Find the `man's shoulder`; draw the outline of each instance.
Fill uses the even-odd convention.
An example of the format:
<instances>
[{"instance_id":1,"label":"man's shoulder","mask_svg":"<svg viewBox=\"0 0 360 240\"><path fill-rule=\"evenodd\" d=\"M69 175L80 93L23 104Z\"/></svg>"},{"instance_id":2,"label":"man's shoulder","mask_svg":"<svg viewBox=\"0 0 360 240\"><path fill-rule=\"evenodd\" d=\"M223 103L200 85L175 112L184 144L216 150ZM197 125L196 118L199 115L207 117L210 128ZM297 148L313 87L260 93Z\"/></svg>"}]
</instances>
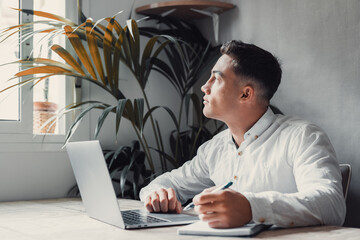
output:
<instances>
[{"instance_id":1,"label":"man's shoulder","mask_svg":"<svg viewBox=\"0 0 360 240\"><path fill-rule=\"evenodd\" d=\"M306 120L296 116L276 115L276 118L275 123L284 131L293 131L298 133L301 131L318 131L323 132L323 131L319 126L312 122L308 120Z\"/></svg>"},{"instance_id":2,"label":"man's shoulder","mask_svg":"<svg viewBox=\"0 0 360 240\"><path fill-rule=\"evenodd\" d=\"M231 135L229 130L228 128L220 132L214 136L209 140L207 141L207 145L210 145L211 147L224 145L225 144L230 141L231 141Z\"/></svg>"}]
</instances>

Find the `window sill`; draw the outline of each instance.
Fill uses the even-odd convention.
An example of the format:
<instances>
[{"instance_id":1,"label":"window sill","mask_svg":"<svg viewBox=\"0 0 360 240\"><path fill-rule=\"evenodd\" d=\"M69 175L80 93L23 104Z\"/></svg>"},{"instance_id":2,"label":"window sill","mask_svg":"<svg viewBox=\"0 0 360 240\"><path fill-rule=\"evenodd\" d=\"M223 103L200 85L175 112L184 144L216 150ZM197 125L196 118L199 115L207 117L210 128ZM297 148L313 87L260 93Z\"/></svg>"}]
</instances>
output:
<instances>
[{"instance_id":1,"label":"window sill","mask_svg":"<svg viewBox=\"0 0 360 240\"><path fill-rule=\"evenodd\" d=\"M45 135L23 134L0 134L0 152L55 152L64 151L63 147L65 139L65 135Z\"/></svg>"}]
</instances>

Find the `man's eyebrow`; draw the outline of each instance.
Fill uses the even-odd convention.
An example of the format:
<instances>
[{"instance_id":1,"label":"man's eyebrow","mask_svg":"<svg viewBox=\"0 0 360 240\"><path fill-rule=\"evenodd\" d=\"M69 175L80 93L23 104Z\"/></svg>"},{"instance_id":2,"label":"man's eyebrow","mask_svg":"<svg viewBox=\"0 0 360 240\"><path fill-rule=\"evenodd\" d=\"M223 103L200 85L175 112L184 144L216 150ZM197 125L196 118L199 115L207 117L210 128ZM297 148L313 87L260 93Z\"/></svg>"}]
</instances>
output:
<instances>
[{"instance_id":1,"label":"man's eyebrow","mask_svg":"<svg viewBox=\"0 0 360 240\"><path fill-rule=\"evenodd\" d=\"M218 74L222 77L225 75L220 71L216 70L212 70L212 74Z\"/></svg>"}]
</instances>

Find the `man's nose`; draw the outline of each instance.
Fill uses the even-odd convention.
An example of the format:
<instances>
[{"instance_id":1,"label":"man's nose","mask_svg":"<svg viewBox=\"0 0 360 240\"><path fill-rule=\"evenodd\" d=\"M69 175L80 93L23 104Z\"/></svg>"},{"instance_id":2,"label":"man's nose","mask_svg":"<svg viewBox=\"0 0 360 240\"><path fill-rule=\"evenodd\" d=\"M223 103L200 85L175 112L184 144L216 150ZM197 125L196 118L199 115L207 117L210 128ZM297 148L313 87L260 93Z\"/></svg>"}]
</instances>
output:
<instances>
[{"instance_id":1,"label":"man's nose","mask_svg":"<svg viewBox=\"0 0 360 240\"><path fill-rule=\"evenodd\" d=\"M209 89L207 81L201 88L201 91L206 94L209 94Z\"/></svg>"}]
</instances>

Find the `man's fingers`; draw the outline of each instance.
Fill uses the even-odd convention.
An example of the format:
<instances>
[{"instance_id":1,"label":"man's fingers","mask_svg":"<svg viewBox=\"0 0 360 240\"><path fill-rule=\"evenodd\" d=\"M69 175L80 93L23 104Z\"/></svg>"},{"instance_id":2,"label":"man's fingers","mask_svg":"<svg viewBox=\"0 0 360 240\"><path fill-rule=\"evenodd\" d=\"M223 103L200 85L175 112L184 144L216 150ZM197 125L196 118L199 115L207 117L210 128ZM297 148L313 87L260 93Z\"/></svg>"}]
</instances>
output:
<instances>
[{"instance_id":1,"label":"man's fingers","mask_svg":"<svg viewBox=\"0 0 360 240\"><path fill-rule=\"evenodd\" d=\"M201 193L197 195L193 198L193 201L196 206L197 205L210 203L214 201L218 200L219 194L220 193Z\"/></svg>"},{"instance_id":2,"label":"man's fingers","mask_svg":"<svg viewBox=\"0 0 360 240\"><path fill-rule=\"evenodd\" d=\"M204 193L209 193L216 189L218 186L212 186L214 187L207 188L202 191Z\"/></svg>"},{"instance_id":3,"label":"man's fingers","mask_svg":"<svg viewBox=\"0 0 360 240\"><path fill-rule=\"evenodd\" d=\"M175 193L174 189L170 188L168 189L167 189L168 203L168 210L170 211L174 211L176 210L177 202L178 202L176 197L176 193Z\"/></svg>"},{"instance_id":4,"label":"man's fingers","mask_svg":"<svg viewBox=\"0 0 360 240\"><path fill-rule=\"evenodd\" d=\"M173 212L180 213L182 212L182 208L181 204L177 199L175 191L171 188L165 189L161 188L149 194L146 198L144 204L146 208L149 212Z\"/></svg>"},{"instance_id":5,"label":"man's fingers","mask_svg":"<svg viewBox=\"0 0 360 240\"><path fill-rule=\"evenodd\" d=\"M195 206L194 210L199 214L204 214L212 212L216 212L216 209L214 208L214 204L210 202L210 203L203 204L199 205L195 205Z\"/></svg>"},{"instance_id":6,"label":"man's fingers","mask_svg":"<svg viewBox=\"0 0 360 240\"><path fill-rule=\"evenodd\" d=\"M212 228L228 228L230 227L229 224L225 223L222 221L210 221L212 222L208 222L208 226Z\"/></svg>"},{"instance_id":7,"label":"man's fingers","mask_svg":"<svg viewBox=\"0 0 360 240\"><path fill-rule=\"evenodd\" d=\"M153 192L150 196L151 200L151 204L154 211L155 212L160 212L161 208L160 207L160 202L159 195L155 192Z\"/></svg>"},{"instance_id":8,"label":"man's fingers","mask_svg":"<svg viewBox=\"0 0 360 240\"><path fill-rule=\"evenodd\" d=\"M151 200L151 196L147 196L144 203L145 207L146 207L147 211L151 212L155 211L154 210L152 206Z\"/></svg>"},{"instance_id":9,"label":"man's fingers","mask_svg":"<svg viewBox=\"0 0 360 240\"><path fill-rule=\"evenodd\" d=\"M182 207L180 202L178 201L176 201L176 210L175 208L176 213L181 213L182 211Z\"/></svg>"},{"instance_id":10,"label":"man's fingers","mask_svg":"<svg viewBox=\"0 0 360 240\"><path fill-rule=\"evenodd\" d=\"M199 214L199 219L202 221L206 222L210 222L221 221L220 217L221 215L217 213L208 213L204 214Z\"/></svg>"},{"instance_id":11,"label":"man's fingers","mask_svg":"<svg viewBox=\"0 0 360 240\"><path fill-rule=\"evenodd\" d=\"M164 189L159 189L157 192L159 196L160 204L161 213L162 212L168 212L168 206L169 202L168 201L168 192Z\"/></svg>"}]
</instances>

